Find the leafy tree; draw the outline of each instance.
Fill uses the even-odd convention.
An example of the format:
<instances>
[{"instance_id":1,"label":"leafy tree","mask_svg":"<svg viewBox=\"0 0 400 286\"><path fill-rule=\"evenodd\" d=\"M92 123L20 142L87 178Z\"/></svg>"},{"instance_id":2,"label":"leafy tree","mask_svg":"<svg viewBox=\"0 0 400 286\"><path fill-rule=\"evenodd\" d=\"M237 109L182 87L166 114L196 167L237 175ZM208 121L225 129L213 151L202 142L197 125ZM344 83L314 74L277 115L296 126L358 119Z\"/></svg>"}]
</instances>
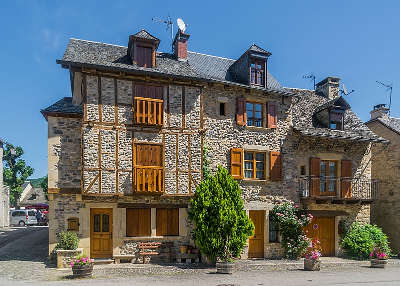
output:
<instances>
[{"instance_id":1,"label":"leafy tree","mask_svg":"<svg viewBox=\"0 0 400 286\"><path fill-rule=\"evenodd\" d=\"M202 162L203 179L206 180L210 175L210 170L208 156L208 149L206 145L204 143L203 148L203 164Z\"/></svg>"},{"instance_id":2,"label":"leafy tree","mask_svg":"<svg viewBox=\"0 0 400 286\"><path fill-rule=\"evenodd\" d=\"M299 209L298 206L290 202L287 202L282 204L274 206L271 212L271 219L276 222L279 228L282 238L281 244L284 249L286 258L291 259L297 259L306 253L307 249L309 245L310 241L304 233L303 227L309 224L313 218L311 214L307 214L307 211Z\"/></svg>"},{"instance_id":3,"label":"leafy tree","mask_svg":"<svg viewBox=\"0 0 400 286\"><path fill-rule=\"evenodd\" d=\"M3 160L5 166L3 174L3 179L5 183L10 189L10 202L14 207L18 207L18 201L22 192L22 186L26 179L33 174L34 169L27 165L26 164L25 160L21 159L24 152L21 146L15 147L11 144L7 143L5 144Z\"/></svg>"},{"instance_id":4,"label":"leafy tree","mask_svg":"<svg viewBox=\"0 0 400 286\"><path fill-rule=\"evenodd\" d=\"M45 197L47 201L48 199L48 177L47 175L41 179L40 187L42 188L44 193L45 193Z\"/></svg>"},{"instance_id":5,"label":"leafy tree","mask_svg":"<svg viewBox=\"0 0 400 286\"><path fill-rule=\"evenodd\" d=\"M238 184L232 177L227 170L219 166L216 175L210 175L207 179L202 181L197 188L195 194L190 203L189 217L194 223L193 236L202 253L208 257L211 261L221 260L222 261L230 261L234 258L238 257L247 241L248 237L252 235L254 230L254 226L244 210L244 204L241 195L241 191Z\"/></svg>"}]
</instances>

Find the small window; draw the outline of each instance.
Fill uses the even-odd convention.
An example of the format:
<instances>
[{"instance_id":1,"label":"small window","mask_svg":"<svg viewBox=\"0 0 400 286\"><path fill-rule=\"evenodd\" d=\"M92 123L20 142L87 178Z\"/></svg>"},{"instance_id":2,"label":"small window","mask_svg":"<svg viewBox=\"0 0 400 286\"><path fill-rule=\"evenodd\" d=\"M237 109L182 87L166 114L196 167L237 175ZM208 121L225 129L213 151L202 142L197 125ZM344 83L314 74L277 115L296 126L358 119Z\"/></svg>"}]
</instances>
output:
<instances>
[{"instance_id":1,"label":"small window","mask_svg":"<svg viewBox=\"0 0 400 286\"><path fill-rule=\"evenodd\" d=\"M343 114L344 114L342 110L331 110L329 116L330 120L329 127L330 129L339 130L343 130Z\"/></svg>"},{"instance_id":2,"label":"small window","mask_svg":"<svg viewBox=\"0 0 400 286\"><path fill-rule=\"evenodd\" d=\"M271 214L269 217L269 242L272 243L278 243L279 241L279 231L277 223L272 219Z\"/></svg>"},{"instance_id":3,"label":"small window","mask_svg":"<svg viewBox=\"0 0 400 286\"><path fill-rule=\"evenodd\" d=\"M300 174L301 176L305 176L306 174L306 168L303 164L300 168Z\"/></svg>"},{"instance_id":4,"label":"small window","mask_svg":"<svg viewBox=\"0 0 400 286\"><path fill-rule=\"evenodd\" d=\"M159 236L178 236L179 234L179 208L157 208L156 213L157 213L156 224L156 235Z\"/></svg>"},{"instance_id":5,"label":"small window","mask_svg":"<svg viewBox=\"0 0 400 286\"><path fill-rule=\"evenodd\" d=\"M28 216L34 216L37 214L33 211L28 211Z\"/></svg>"},{"instance_id":6,"label":"small window","mask_svg":"<svg viewBox=\"0 0 400 286\"><path fill-rule=\"evenodd\" d=\"M244 170L245 178L252 179L262 180L265 179L265 152L244 152Z\"/></svg>"},{"instance_id":7,"label":"small window","mask_svg":"<svg viewBox=\"0 0 400 286\"><path fill-rule=\"evenodd\" d=\"M250 79L251 83L257 85L264 86L265 68L265 61L259 61L253 60L250 65Z\"/></svg>"},{"instance_id":8,"label":"small window","mask_svg":"<svg viewBox=\"0 0 400 286\"><path fill-rule=\"evenodd\" d=\"M263 125L263 106L261 103L257 103L247 102L246 104L247 122L247 126L262 127Z\"/></svg>"},{"instance_id":9,"label":"small window","mask_svg":"<svg viewBox=\"0 0 400 286\"><path fill-rule=\"evenodd\" d=\"M71 231L79 231L79 219L77 218L68 218L67 221L68 229L66 230Z\"/></svg>"},{"instance_id":10,"label":"small window","mask_svg":"<svg viewBox=\"0 0 400 286\"><path fill-rule=\"evenodd\" d=\"M219 112L220 116L224 116L226 115L225 108L225 103L222 103L222 101L219 105Z\"/></svg>"}]
</instances>

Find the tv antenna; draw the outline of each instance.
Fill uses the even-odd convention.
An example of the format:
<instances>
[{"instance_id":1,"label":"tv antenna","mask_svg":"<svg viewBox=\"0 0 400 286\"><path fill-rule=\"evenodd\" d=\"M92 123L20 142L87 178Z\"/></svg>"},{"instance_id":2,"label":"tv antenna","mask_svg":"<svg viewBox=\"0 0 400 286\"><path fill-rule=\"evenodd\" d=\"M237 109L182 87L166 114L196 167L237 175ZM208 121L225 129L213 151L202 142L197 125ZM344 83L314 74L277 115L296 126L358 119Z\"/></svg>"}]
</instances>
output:
<instances>
[{"instance_id":1,"label":"tv antenna","mask_svg":"<svg viewBox=\"0 0 400 286\"><path fill-rule=\"evenodd\" d=\"M305 75L302 77L305 79L312 79L313 81L313 85L315 91L316 86L315 81L316 78L314 74L312 72L311 74Z\"/></svg>"},{"instance_id":2,"label":"tv antenna","mask_svg":"<svg viewBox=\"0 0 400 286\"><path fill-rule=\"evenodd\" d=\"M174 25L172 20L170 16L168 15L169 16L165 19L162 19L158 17L153 17L152 20L154 22L161 23L166 25L166 31L170 30L171 36L171 46L172 48L172 43L174 35L173 31L174 29Z\"/></svg>"},{"instance_id":3,"label":"tv antenna","mask_svg":"<svg viewBox=\"0 0 400 286\"><path fill-rule=\"evenodd\" d=\"M379 81L375 81L379 84L385 87L386 87L386 91L389 91L390 89L389 98L389 112L388 112L390 116L390 112L391 106L392 96L393 84L386 84Z\"/></svg>"},{"instance_id":4,"label":"tv antenna","mask_svg":"<svg viewBox=\"0 0 400 286\"><path fill-rule=\"evenodd\" d=\"M342 84L342 90L340 90L341 93L345 95L348 95L354 92L355 90L353 89L350 91L349 92L344 84Z\"/></svg>"}]
</instances>

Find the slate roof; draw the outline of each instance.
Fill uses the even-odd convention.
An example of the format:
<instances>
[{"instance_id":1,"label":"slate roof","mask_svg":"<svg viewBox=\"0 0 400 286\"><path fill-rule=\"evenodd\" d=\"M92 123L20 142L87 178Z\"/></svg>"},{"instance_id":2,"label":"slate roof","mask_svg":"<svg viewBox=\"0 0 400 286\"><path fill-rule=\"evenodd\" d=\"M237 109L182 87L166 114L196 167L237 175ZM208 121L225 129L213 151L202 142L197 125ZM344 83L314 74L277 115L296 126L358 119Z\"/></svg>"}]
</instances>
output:
<instances>
[{"instance_id":1,"label":"slate roof","mask_svg":"<svg viewBox=\"0 0 400 286\"><path fill-rule=\"evenodd\" d=\"M267 53L265 54L271 55L271 53L261 48L255 44L252 44L250 48L248 49L251 51L262 53Z\"/></svg>"},{"instance_id":2,"label":"slate roof","mask_svg":"<svg viewBox=\"0 0 400 286\"><path fill-rule=\"evenodd\" d=\"M83 105L77 106L72 103L72 97L65 97L48 107L40 111L47 119L47 115L57 113L74 115L78 116L82 116L83 114Z\"/></svg>"},{"instance_id":3,"label":"slate roof","mask_svg":"<svg viewBox=\"0 0 400 286\"><path fill-rule=\"evenodd\" d=\"M377 121L381 123L385 126L397 133L400 134L400 118L391 117L387 115L384 115L384 116L373 119L368 121L366 124L372 122Z\"/></svg>"},{"instance_id":4,"label":"slate roof","mask_svg":"<svg viewBox=\"0 0 400 286\"><path fill-rule=\"evenodd\" d=\"M338 105L342 105L345 109L349 109L350 107L350 106L345 99L341 96L334 98L319 106L318 107L314 112L315 113L325 109L329 107L330 107Z\"/></svg>"},{"instance_id":5,"label":"slate roof","mask_svg":"<svg viewBox=\"0 0 400 286\"><path fill-rule=\"evenodd\" d=\"M231 81L231 78L228 72L228 68L235 60L206 55L188 51L188 61L178 61L173 54L157 52L156 57L157 66L153 68L140 67L132 63L127 54L127 47L76 39L70 39L69 43L62 59L56 61L65 67L74 66L84 66L90 68L94 68L105 69L113 71L144 73L150 75L164 76L178 78L192 79L206 81L214 81L228 84L241 86L249 88L249 86ZM268 72L267 77L267 90L269 90L286 95L292 95L289 90L284 90L279 84L277 80Z\"/></svg>"},{"instance_id":6,"label":"slate roof","mask_svg":"<svg viewBox=\"0 0 400 286\"><path fill-rule=\"evenodd\" d=\"M360 141L381 142L388 143L388 141L372 132L356 115L351 109L347 109L344 114L344 130L333 130L326 128L318 128L313 126L313 114L323 106L324 106L332 101L316 94L314 90L289 89L295 93L292 113L293 111L293 129L305 136L311 136L321 138L327 138Z\"/></svg>"},{"instance_id":7,"label":"slate roof","mask_svg":"<svg viewBox=\"0 0 400 286\"><path fill-rule=\"evenodd\" d=\"M133 35L134 37L139 38L150 40L159 41L159 39L155 37L145 30L143 29L137 33Z\"/></svg>"}]
</instances>

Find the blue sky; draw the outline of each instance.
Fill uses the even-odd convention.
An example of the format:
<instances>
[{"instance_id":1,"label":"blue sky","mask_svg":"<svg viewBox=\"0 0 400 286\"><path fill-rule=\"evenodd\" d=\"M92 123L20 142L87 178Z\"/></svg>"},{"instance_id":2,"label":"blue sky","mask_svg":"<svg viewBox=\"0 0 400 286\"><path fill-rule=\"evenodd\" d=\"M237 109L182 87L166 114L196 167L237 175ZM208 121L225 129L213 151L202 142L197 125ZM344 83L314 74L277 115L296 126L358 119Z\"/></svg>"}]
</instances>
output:
<instances>
[{"instance_id":1,"label":"blue sky","mask_svg":"<svg viewBox=\"0 0 400 286\"><path fill-rule=\"evenodd\" d=\"M189 26L187 30L190 35L189 50L230 58L238 58L253 42L272 53L269 62L269 70L285 87L312 88L312 81L303 79L303 75L313 72L319 81L329 75L339 76L348 88L357 90L346 98L360 118L367 121L372 105L388 102L388 93L374 81L378 80L393 84L392 115L400 117L400 55L400 39L399 35L400 21L400 1L361 1L350 0L328 1L277 1L256 1L252 6L250 1L99 1L0 1L0 12L1 41L0 50L0 137L24 148L26 161L35 169L34 178L47 174L47 124L39 111L63 97L71 95L68 72L55 63L56 59L61 59L69 38L78 38L127 46L128 36L144 28L161 39L159 50L170 51L170 36L163 25L151 22L153 16L164 17L169 14L174 20L181 16Z\"/></svg>"}]
</instances>

